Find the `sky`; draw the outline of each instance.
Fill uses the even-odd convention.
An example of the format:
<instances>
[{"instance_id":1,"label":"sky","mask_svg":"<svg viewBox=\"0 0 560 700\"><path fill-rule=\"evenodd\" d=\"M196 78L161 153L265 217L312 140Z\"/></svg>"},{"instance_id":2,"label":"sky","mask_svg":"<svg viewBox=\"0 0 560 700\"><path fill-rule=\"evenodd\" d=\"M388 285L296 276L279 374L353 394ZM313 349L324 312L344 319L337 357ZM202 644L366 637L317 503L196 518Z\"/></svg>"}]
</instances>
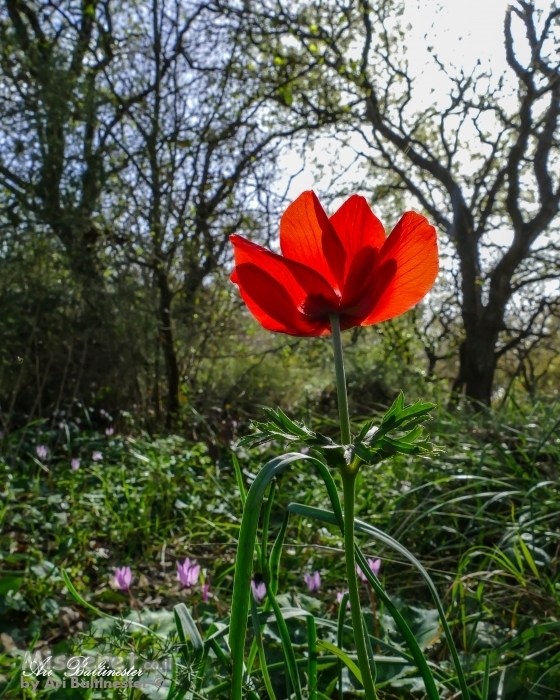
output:
<instances>
[{"instance_id":1,"label":"sky","mask_svg":"<svg viewBox=\"0 0 560 700\"><path fill-rule=\"evenodd\" d=\"M503 34L503 27L505 12L510 0L425 0L421 2L407 0L403 20L412 26L407 38L407 52L410 66L416 68L415 84L420 89L424 84L427 90L417 92L426 94L427 99L433 99L432 86L443 97L447 92L449 84L439 73L426 47L433 46L438 56L444 63L468 70L479 60L485 65L491 64L494 74L500 74L507 70ZM292 200L306 189L320 189L315 172L311 167L307 167L292 182L288 190L288 200ZM292 154L285 161L285 173L297 171L302 165ZM344 161L339 164L344 168Z\"/></svg>"},{"instance_id":2,"label":"sky","mask_svg":"<svg viewBox=\"0 0 560 700\"><path fill-rule=\"evenodd\" d=\"M474 64L478 58L482 60L489 60L505 69L503 34L503 27L505 12L510 0L470 0L466 2L459 0L429 0L420 7L415 3L407 2L404 17L411 23L414 40L409 46L409 52L414 53L415 46L420 57L425 49L426 42L433 44L444 61L466 66ZM426 7L441 5L441 10L437 12L428 12ZM423 38L428 33L427 39Z\"/></svg>"}]
</instances>

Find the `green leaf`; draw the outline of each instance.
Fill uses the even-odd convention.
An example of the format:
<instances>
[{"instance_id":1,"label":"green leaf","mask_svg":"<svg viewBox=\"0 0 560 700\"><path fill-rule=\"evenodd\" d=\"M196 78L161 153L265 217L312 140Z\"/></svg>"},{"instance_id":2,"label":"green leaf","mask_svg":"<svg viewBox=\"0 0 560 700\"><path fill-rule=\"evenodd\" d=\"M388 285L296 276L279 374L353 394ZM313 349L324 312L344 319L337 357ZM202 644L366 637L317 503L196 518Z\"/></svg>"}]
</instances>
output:
<instances>
[{"instance_id":1,"label":"green leaf","mask_svg":"<svg viewBox=\"0 0 560 700\"><path fill-rule=\"evenodd\" d=\"M325 483L336 517L342 523L342 511L336 487L327 467L315 457L298 453L289 453L269 461L257 475L247 495L239 533L234 579L234 584L229 632L229 641L231 650L232 664L231 700L241 700L242 695L245 641L249 608L250 587L257 532L261 508L265 492L272 479L296 461L310 462L317 470Z\"/></svg>"},{"instance_id":2,"label":"green leaf","mask_svg":"<svg viewBox=\"0 0 560 700\"><path fill-rule=\"evenodd\" d=\"M489 690L490 663L490 659L489 655L486 655L485 662L484 672L483 677L481 700L488 700Z\"/></svg>"},{"instance_id":3,"label":"green leaf","mask_svg":"<svg viewBox=\"0 0 560 700\"><path fill-rule=\"evenodd\" d=\"M436 588L428 573L414 555L396 540L374 526L355 519L354 526L358 532L362 532L382 542L398 552L412 563L419 572L426 583L429 589L439 614L441 624L450 650L462 695L463 700L469 700L470 697L465 677L451 631L446 616L444 608ZM327 523L338 523L338 518L335 514L325 510L299 504L292 504L287 507L292 512L310 516ZM356 552L357 560L368 579L380 596L386 596L378 581L371 572L365 558L357 547ZM422 652L418 657L414 649L409 646L417 663L424 659ZM411 635L408 626L404 623L406 627L400 628L410 646L409 640L405 633L407 628ZM393 604L386 598L385 603L388 607ZM395 614L391 612L396 622ZM412 634L412 640L416 643Z\"/></svg>"},{"instance_id":4,"label":"green leaf","mask_svg":"<svg viewBox=\"0 0 560 700\"><path fill-rule=\"evenodd\" d=\"M232 452L232 460L234 468L237 483L240 495L241 502L243 507L244 507L246 499L246 491L245 486L243 480L242 471L236 454Z\"/></svg>"},{"instance_id":5,"label":"green leaf","mask_svg":"<svg viewBox=\"0 0 560 700\"><path fill-rule=\"evenodd\" d=\"M193 619L184 603L180 603L174 606L174 616L178 634L182 644L186 646L189 641L195 651L195 658L199 659L204 654L205 648L203 640ZM190 660L183 654L186 664Z\"/></svg>"},{"instance_id":6,"label":"green leaf","mask_svg":"<svg viewBox=\"0 0 560 700\"><path fill-rule=\"evenodd\" d=\"M251 596L251 614L254 636L256 641L264 683L270 700L276 700L269 674L263 645L256 603L253 596Z\"/></svg>"},{"instance_id":7,"label":"green leaf","mask_svg":"<svg viewBox=\"0 0 560 700\"><path fill-rule=\"evenodd\" d=\"M277 625L282 644L281 644L285 659L289 677L291 681L296 700L303 700L301 682L294 649L283 613L270 589L270 585L268 581L267 588L268 600L273 610L275 621Z\"/></svg>"},{"instance_id":8,"label":"green leaf","mask_svg":"<svg viewBox=\"0 0 560 700\"><path fill-rule=\"evenodd\" d=\"M323 649L332 653L343 662L356 677L361 684L362 682L362 678L360 670L354 661L343 651L333 644L323 640L318 640L317 645L319 649Z\"/></svg>"},{"instance_id":9,"label":"green leaf","mask_svg":"<svg viewBox=\"0 0 560 700\"><path fill-rule=\"evenodd\" d=\"M344 632L345 627L344 622L349 596L348 592L345 592L342 596L338 612L337 631L337 640L338 648L342 649L343 644ZM343 697L343 690L342 659L338 658L338 674L337 672L338 679L339 697Z\"/></svg>"},{"instance_id":10,"label":"green leaf","mask_svg":"<svg viewBox=\"0 0 560 700\"><path fill-rule=\"evenodd\" d=\"M540 577L539 572L537 568L534 560L532 555L531 555L530 551L522 537L520 533L518 533L518 540L523 554L531 570L538 580Z\"/></svg>"},{"instance_id":11,"label":"green leaf","mask_svg":"<svg viewBox=\"0 0 560 700\"><path fill-rule=\"evenodd\" d=\"M272 548L269 560L270 576L270 586L272 595L276 595L278 591L278 586L281 556L289 519L290 513L287 509L285 513L282 525Z\"/></svg>"},{"instance_id":12,"label":"green leaf","mask_svg":"<svg viewBox=\"0 0 560 700\"><path fill-rule=\"evenodd\" d=\"M88 609L100 617L111 619L117 622L121 622L121 618L106 613L87 602L77 591L69 577L65 569L61 568L60 570L62 577L69 592L76 602ZM145 625L133 620L127 620L126 623L145 630L151 635L153 633L151 629Z\"/></svg>"},{"instance_id":13,"label":"green leaf","mask_svg":"<svg viewBox=\"0 0 560 700\"><path fill-rule=\"evenodd\" d=\"M429 413L435 406L430 403L418 401L414 404L405 407L404 396L401 392L389 410L382 418L380 426L375 428L372 420L365 424L354 442L352 450L353 454L369 465L376 465L381 461L396 454L417 455L430 453L436 451L428 439L424 437L422 423L429 418Z\"/></svg>"},{"instance_id":14,"label":"green leaf","mask_svg":"<svg viewBox=\"0 0 560 700\"><path fill-rule=\"evenodd\" d=\"M317 686L318 682L317 671L317 630L314 616L309 616L307 619L307 629L308 663L307 671L308 681L308 700L317 700Z\"/></svg>"},{"instance_id":15,"label":"green leaf","mask_svg":"<svg viewBox=\"0 0 560 700\"><path fill-rule=\"evenodd\" d=\"M23 582L23 577L15 575L8 576L2 575L0 577L0 595L7 595L11 591L17 591L21 586Z\"/></svg>"}]
</instances>

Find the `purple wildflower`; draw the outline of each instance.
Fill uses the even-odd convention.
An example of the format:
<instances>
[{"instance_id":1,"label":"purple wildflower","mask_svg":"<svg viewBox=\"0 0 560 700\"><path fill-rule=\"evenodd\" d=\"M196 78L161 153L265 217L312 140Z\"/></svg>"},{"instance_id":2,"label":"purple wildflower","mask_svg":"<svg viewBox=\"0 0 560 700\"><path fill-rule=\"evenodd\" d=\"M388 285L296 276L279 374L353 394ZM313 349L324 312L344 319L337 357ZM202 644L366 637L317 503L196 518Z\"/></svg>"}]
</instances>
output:
<instances>
[{"instance_id":1,"label":"purple wildflower","mask_svg":"<svg viewBox=\"0 0 560 700\"><path fill-rule=\"evenodd\" d=\"M105 431L106 436L112 436L114 433L114 428L112 427L107 427Z\"/></svg>"},{"instance_id":2,"label":"purple wildflower","mask_svg":"<svg viewBox=\"0 0 560 700\"><path fill-rule=\"evenodd\" d=\"M71 461L71 467L72 471L76 471L79 469L80 465L80 459L78 458L73 458Z\"/></svg>"},{"instance_id":3,"label":"purple wildflower","mask_svg":"<svg viewBox=\"0 0 560 700\"><path fill-rule=\"evenodd\" d=\"M117 586L121 591L128 591L130 588L132 580L132 573L130 567L124 567L120 568L115 568L115 575L114 579Z\"/></svg>"},{"instance_id":4,"label":"purple wildflower","mask_svg":"<svg viewBox=\"0 0 560 700\"><path fill-rule=\"evenodd\" d=\"M47 446L43 445L38 445L36 446L36 450L37 456L41 459L46 459L48 454L48 450Z\"/></svg>"},{"instance_id":5,"label":"purple wildflower","mask_svg":"<svg viewBox=\"0 0 560 700\"><path fill-rule=\"evenodd\" d=\"M257 584L253 578L251 584L253 595L257 603L259 603L265 598L266 594L266 588L264 580Z\"/></svg>"},{"instance_id":6,"label":"purple wildflower","mask_svg":"<svg viewBox=\"0 0 560 700\"><path fill-rule=\"evenodd\" d=\"M321 585L321 579L319 571L316 571L312 574L304 573L304 580L307 586L309 592L314 592L318 591Z\"/></svg>"},{"instance_id":7,"label":"purple wildflower","mask_svg":"<svg viewBox=\"0 0 560 700\"><path fill-rule=\"evenodd\" d=\"M367 561L370 569L372 573L376 576L378 576L381 565L381 559L375 559L369 558ZM367 578L362 570L358 564L356 567L358 577L364 582L366 582Z\"/></svg>"},{"instance_id":8,"label":"purple wildflower","mask_svg":"<svg viewBox=\"0 0 560 700\"><path fill-rule=\"evenodd\" d=\"M103 455L101 451L94 451L92 454L92 460L95 461L102 461L103 459Z\"/></svg>"},{"instance_id":9,"label":"purple wildflower","mask_svg":"<svg viewBox=\"0 0 560 700\"><path fill-rule=\"evenodd\" d=\"M189 588L197 583L198 581L200 570L200 565L195 565L194 560L191 564L190 558L186 558L182 565L177 561L177 578L183 586Z\"/></svg>"},{"instance_id":10,"label":"purple wildflower","mask_svg":"<svg viewBox=\"0 0 560 700\"><path fill-rule=\"evenodd\" d=\"M203 586L202 593L202 599L205 603L207 601L209 596L210 582L206 581Z\"/></svg>"}]
</instances>

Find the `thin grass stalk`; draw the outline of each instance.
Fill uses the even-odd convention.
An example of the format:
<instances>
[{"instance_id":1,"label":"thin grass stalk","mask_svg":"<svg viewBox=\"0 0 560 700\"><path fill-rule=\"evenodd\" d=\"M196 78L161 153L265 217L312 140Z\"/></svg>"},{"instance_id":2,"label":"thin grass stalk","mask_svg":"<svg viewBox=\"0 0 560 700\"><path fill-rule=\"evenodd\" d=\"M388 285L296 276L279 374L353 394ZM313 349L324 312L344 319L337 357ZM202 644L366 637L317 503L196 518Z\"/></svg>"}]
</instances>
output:
<instances>
[{"instance_id":1,"label":"thin grass stalk","mask_svg":"<svg viewBox=\"0 0 560 700\"><path fill-rule=\"evenodd\" d=\"M261 669L264 684L270 700L276 700L276 698L272 685L267 665L264 647L262 641L260 623L259 625L258 613L255 600L251 596L251 614L253 626L253 631L255 636Z\"/></svg>"},{"instance_id":2,"label":"thin grass stalk","mask_svg":"<svg viewBox=\"0 0 560 700\"><path fill-rule=\"evenodd\" d=\"M308 661L307 673L308 675L308 700L317 700L317 685L318 681L317 674L317 649L316 645L317 639L317 632L315 620L314 616L308 616L307 621Z\"/></svg>"}]
</instances>

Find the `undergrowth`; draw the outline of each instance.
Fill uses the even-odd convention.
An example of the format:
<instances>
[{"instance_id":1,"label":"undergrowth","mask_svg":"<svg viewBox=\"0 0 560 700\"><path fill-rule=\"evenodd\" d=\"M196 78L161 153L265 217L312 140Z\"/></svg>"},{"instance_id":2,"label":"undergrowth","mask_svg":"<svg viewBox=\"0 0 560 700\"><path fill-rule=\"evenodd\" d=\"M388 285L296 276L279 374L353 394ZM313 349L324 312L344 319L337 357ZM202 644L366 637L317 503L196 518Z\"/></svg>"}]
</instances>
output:
<instances>
[{"instance_id":1,"label":"undergrowth","mask_svg":"<svg viewBox=\"0 0 560 700\"><path fill-rule=\"evenodd\" d=\"M201 627L227 620L233 577L233 563L242 507L229 445L210 455L207 444L188 442L178 436L153 438L143 435L106 435L80 430L77 425L63 424L51 431L39 422L1 440L0 630L3 648L0 658L0 694L18 671L24 649L66 654L112 641L148 658L163 657L176 642L170 609L180 601L196 611ZM443 453L429 460L402 456L358 476L357 516L385 530L418 556L439 588L457 644L474 679L488 656L491 668L489 697L510 700L560 697L559 547L558 468L560 461L560 405L550 402L524 406L511 401L501 411L477 416L439 412L429 429ZM336 620L337 594L344 589L344 563L340 540L333 529L292 516L282 556L280 592L290 604L315 609ZM365 554L382 559L380 578L439 668L449 671L448 654L430 598L414 570L382 545L361 539ZM93 613L71 600L61 574L63 568L86 601L110 615L142 619L166 630L160 649L139 632L128 636L107 622L104 628ZM270 525L272 533L279 528L289 501L329 507L313 475L300 468L286 477ZM397 672L381 667L379 698L407 698L423 696L413 667ZM202 602L202 586L183 590L176 578L176 563L188 556L201 563L201 579L210 584L210 599ZM132 590L140 611L134 609L128 596L111 585L114 567L130 566L134 576ZM246 485L252 481L268 452L237 450ZM224 670L216 663L215 678L208 672L207 687L216 687L215 697L228 697ZM398 643L398 637L381 605L376 614L383 639ZM302 575L317 570L321 575L321 589L311 595L306 589ZM18 686L7 693L8 697L43 697L57 692L22 689ZM267 629L271 663L276 661L274 624ZM47 457L38 457L38 445L47 447ZM473 682L473 697L480 697L481 689ZM326 651L324 674L329 675ZM71 460L81 460L73 471Z\"/></svg>"}]
</instances>

